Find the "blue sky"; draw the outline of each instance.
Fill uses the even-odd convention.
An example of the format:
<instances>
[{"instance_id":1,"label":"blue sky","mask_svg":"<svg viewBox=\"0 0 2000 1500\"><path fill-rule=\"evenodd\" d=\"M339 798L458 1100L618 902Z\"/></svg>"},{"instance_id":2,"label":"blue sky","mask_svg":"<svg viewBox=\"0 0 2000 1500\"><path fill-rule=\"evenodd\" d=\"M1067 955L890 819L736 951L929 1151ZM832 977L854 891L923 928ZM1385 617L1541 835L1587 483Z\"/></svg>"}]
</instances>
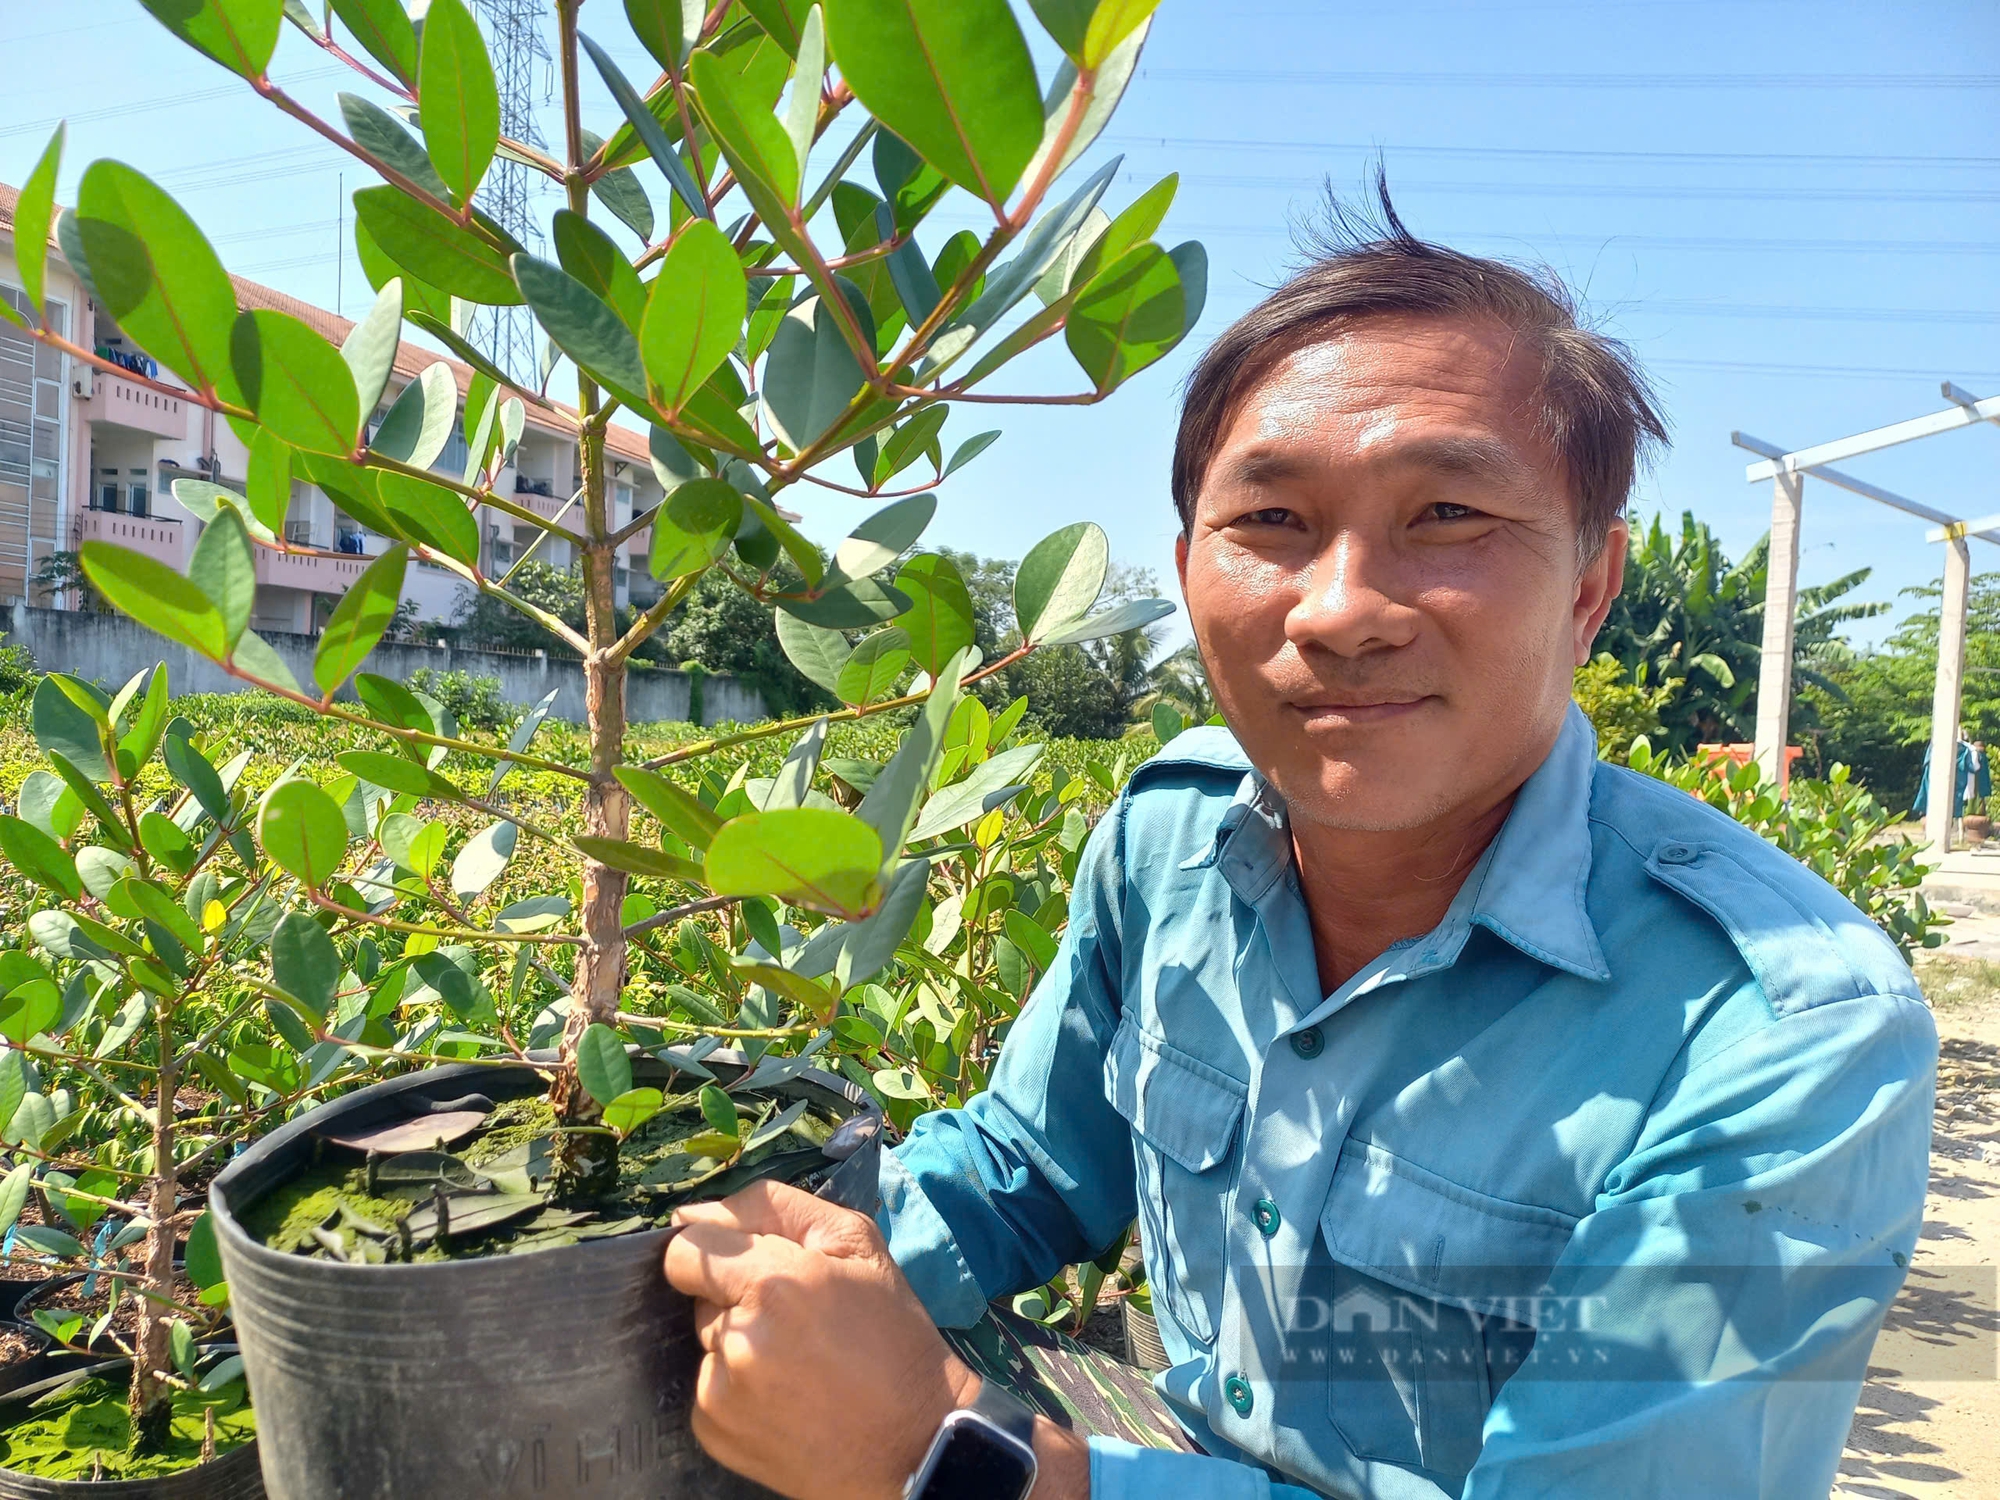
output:
<instances>
[{"instance_id":1,"label":"blue sky","mask_svg":"<svg viewBox=\"0 0 2000 1500\"><path fill-rule=\"evenodd\" d=\"M1006 436L944 489L933 541L1013 557L1051 528L1084 517L1105 525L1117 557L1171 576L1172 515L1166 487L1178 386L1199 344L1252 304L1292 261L1289 222L1314 204L1323 178L1352 194L1380 151L1401 212L1415 231L1472 251L1548 262L1580 290L1599 325L1631 342L1658 382L1674 429L1674 450L1639 489L1637 512L1694 510L1738 553L1768 527L1769 487L1746 485L1732 428L1796 447L1941 408L1938 381L1949 378L1983 396L2000 390L2000 28L1978 0L1420 0L1388 5L1326 0L1165 0L1125 106L1071 178L1123 152L1113 209L1171 170L1183 181L1161 238L1203 240L1212 266L1206 317L1188 343L1098 408L955 412L947 438L1001 425ZM19 185L59 116L72 122L63 194L92 157L113 154L158 177L205 225L230 268L325 306L335 304L337 173L350 192L365 181L357 167L158 29L134 0L73 0L61 6L0 5L11 105L0 121L0 179ZM1802 574L1808 583L1872 565L1868 598L1936 577L1942 561L1918 522L1823 484L1807 484ZM1989 424L1852 462L1856 474L1959 515L2000 511L2000 433ZM289 29L274 74L332 119L342 76ZM582 19L637 75L652 76L612 0L593 0ZM1077 390L1082 381L1059 346L1020 365L1016 389ZM797 498L814 536L835 540L868 506L832 495ZM980 221L962 194L936 214L937 235ZM358 315L368 291L349 251L344 310ZM1995 550L1975 541L1975 569L2000 567ZM616 116L600 91L593 114L603 134ZM1053 55L1029 22L1045 77ZM640 171L657 203L665 191L649 165Z\"/></svg>"}]
</instances>

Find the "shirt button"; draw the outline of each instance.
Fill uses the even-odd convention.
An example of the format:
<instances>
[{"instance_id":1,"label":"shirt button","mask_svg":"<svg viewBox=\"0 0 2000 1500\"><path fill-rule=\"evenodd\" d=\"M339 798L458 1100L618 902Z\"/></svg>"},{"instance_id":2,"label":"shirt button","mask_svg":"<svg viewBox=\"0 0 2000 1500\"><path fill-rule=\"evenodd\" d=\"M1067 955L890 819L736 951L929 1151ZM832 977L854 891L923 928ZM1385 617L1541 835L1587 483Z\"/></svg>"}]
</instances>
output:
<instances>
[{"instance_id":1,"label":"shirt button","mask_svg":"<svg viewBox=\"0 0 2000 1500\"><path fill-rule=\"evenodd\" d=\"M1253 1221L1261 1233L1267 1238L1274 1236L1282 1222L1280 1211L1274 1201L1267 1197L1258 1199L1252 1210Z\"/></svg>"},{"instance_id":2,"label":"shirt button","mask_svg":"<svg viewBox=\"0 0 2000 1500\"><path fill-rule=\"evenodd\" d=\"M1318 1027L1310 1027L1292 1034L1290 1038L1291 1048L1300 1059L1309 1060L1319 1055L1323 1046L1323 1037Z\"/></svg>"},{"instance_id":3,"label":"shirt button","mask_svg":"<svg viewBox=\"0 0 2000 1500\"><path fill-rule=\"evenodd\" d=\"M1223 1389L1226 1399L1239 1416L1248 1416L1253 1409L1254 1397L1248 1382L1239 1375L1231 1375L1225 1380Z\"/></svg>"},{"instance_id":4,"label":"shirt button","mask_svg":"<svg viewBox=\"0 0 2000 1500\"><path fill-rule=\"evenodd\" d=\"M1657 860L1664 864L1691 864L1698 856L1698 851L1687 844L1672 842L1660 845L1655 851Z\"/></svg>"}]
</instances>

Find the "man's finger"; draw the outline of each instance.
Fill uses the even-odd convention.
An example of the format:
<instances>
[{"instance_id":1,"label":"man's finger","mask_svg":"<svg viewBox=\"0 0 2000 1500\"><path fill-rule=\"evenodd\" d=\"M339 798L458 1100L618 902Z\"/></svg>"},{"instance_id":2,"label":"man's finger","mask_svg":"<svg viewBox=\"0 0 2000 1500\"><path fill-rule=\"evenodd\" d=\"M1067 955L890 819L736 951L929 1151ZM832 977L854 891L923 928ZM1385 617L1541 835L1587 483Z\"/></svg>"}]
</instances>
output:
<instances>
[{"instance_id":1,"label":"man's finger","mask_svg":"<svg viewBox=\"0 0 2000 1500\"><path fill-rule=\"evenodd\" d=\"M788 1184L765 1180L753 1183L724 1200L687 1205L675 1211L675 1224L726 1227L750 1234L778 1236L829 1255L854 1256L875 1247L880 1238L871 1220L849 1209L818 1198Z\"/></svg>"},{"instance_id":2,"label":"man's finger","mask_svg":"<svg viewBox=\"0 0 2000 1500\"><path fill-rule=\"evenodd\" d=\"M693 1325L698 1344L705 1352L714 1353L721 1337L726 1330L725 1317L729 1309L724 1306L704 1300L698 1300L694 1302Z\"/></svg>"},{"instance_id":3,"label":"man's finger","mask_svg":"<svg viewBox=\"0 0 2000 1500\"><path fill-rule=\"evenodd\" d=\"M761 1279L779 1270L786 1251L796 1254L796 1247L782 1237L758 1236L737 1228L711 1223L687 1224L668 1242L663 1269L670 1284L690 1297L723 1306L734 1305Z\"/></svg>"}]
</instances>

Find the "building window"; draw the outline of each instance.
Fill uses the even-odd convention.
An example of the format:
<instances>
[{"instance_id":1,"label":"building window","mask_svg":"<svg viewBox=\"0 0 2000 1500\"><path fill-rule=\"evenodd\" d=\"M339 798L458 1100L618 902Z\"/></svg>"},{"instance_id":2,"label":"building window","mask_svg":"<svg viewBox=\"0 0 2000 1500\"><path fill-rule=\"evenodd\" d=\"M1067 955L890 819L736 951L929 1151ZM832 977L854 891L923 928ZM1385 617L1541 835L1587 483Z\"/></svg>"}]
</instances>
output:
<instances>
[{"instance_id":1,"label":"building window","mask_svg":"<svg viewBox=\"0 0 2000 1500\"><path fill-rule=\"evenodd\" d=\"M39 345L24 329L0 320L0 592L25 595L30 559L37 550L53 550L57 539L56 515L62 486L65 406L65 358L59 351ZM32 321L35 312L24 293L12 286L0 286L0 301ZM42 309L50 328L60 335L67 332L67 305L51 300Z\"/></svg>"}]
</instances>

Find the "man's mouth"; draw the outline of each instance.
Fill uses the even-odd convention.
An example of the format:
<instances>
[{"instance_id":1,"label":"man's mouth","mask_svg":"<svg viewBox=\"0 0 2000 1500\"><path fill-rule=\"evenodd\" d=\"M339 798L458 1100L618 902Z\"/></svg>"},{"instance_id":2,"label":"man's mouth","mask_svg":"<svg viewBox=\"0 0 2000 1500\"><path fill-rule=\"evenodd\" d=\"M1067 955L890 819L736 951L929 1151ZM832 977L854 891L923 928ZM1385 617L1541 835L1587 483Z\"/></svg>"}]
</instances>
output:
<instances>
[{"instance_id":1,"label":"man's mouth","mask_svg":"<svg viewBox=\"0 0 2000 1500\"><path fill-rule=\"evenodd\" d=\"M1410 715L1431 700L1430 695L1392 692L1380 692L1371 694L1289 700L1286 705L1289 710L1298 715L1307 729L1333 730L1392 721Z\"/></svg>"}]
</instances>

